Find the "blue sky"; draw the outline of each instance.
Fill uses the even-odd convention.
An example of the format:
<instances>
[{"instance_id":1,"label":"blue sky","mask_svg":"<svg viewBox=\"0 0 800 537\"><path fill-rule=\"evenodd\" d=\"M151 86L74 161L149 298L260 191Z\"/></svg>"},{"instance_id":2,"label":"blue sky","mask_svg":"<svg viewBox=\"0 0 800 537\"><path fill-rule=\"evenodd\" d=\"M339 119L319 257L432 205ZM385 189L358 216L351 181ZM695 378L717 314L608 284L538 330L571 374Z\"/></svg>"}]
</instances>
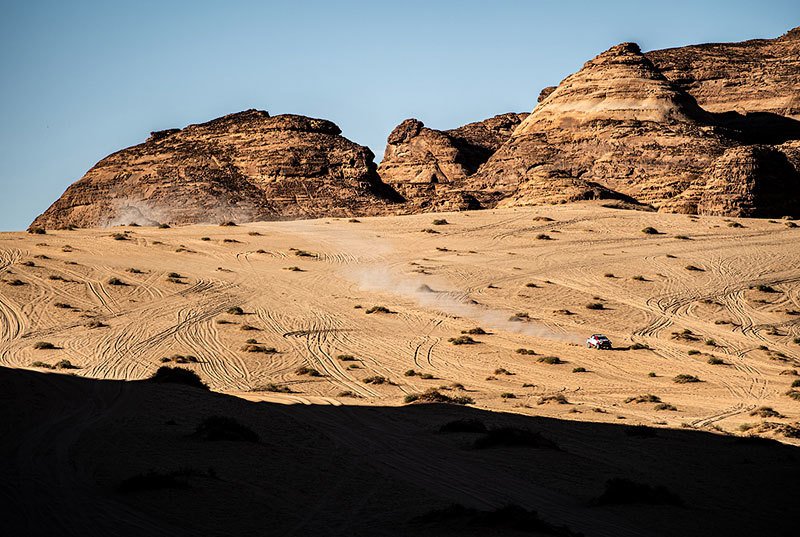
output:
<instances>
[{"instance_id":1,"label":"blue sky","mask_svg":"<svg viewBox=\"0 0 800 537\"><path fill-rule=\"evenodd\" d=\"M254 2L242 1L0 1L0 230L22 229L104 155L144 141L150 131L183 126L249 108L327 118L338 124L346 137L370 147L380 160L388 132L403 119L414 116L433 128L451 128L503 112L532 110L541 87L556 84L592 57L620 41L636 41L646 50L696 43L778 36L800 23L800 1L584 1L399 1L393 2L327 1Z\"/></svg>"}]
</instances>

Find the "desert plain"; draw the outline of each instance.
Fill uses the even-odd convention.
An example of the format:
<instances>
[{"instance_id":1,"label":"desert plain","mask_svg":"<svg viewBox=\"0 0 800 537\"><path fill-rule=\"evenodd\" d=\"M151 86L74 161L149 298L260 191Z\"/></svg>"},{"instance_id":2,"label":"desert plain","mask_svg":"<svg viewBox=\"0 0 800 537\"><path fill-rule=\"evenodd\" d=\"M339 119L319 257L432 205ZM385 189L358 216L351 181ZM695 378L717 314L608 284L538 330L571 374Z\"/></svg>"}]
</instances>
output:
<instances>
[{"instance_id":1,"label":"desert plain","mask_svg":"<svg viewBox=\"0 0 800 537\"><path fill-rule=\"evenodd\" d=\"M624 209L588 202L450 213L166 227L127 226L28 233L0 233L0 431L6 524L18 534L107 535L514 535L520 528L474 521L475 513L512 505L535 511L546 523L533 534L638 535L753 535L768 527L771 535L791 534L788 506L796 503L799 403L793 384L800 368L800 230L794 221L667 214ZM614 477L669 489L680 501L635 504L597 501ZM442 425L460 420L535 433L540 445L478 447L484 431L439 432ZM196 434L203 418L229 416L258 434L257 442L207 441ZM211 390L148 380L162 365L193 370ZM174 485L126 492L119 485L147 472L179 476ZM586 339L599 332L613 340L611 351L586 348ZM442 511L455 503L477 511Z\"/></svg>"}]
</instances>

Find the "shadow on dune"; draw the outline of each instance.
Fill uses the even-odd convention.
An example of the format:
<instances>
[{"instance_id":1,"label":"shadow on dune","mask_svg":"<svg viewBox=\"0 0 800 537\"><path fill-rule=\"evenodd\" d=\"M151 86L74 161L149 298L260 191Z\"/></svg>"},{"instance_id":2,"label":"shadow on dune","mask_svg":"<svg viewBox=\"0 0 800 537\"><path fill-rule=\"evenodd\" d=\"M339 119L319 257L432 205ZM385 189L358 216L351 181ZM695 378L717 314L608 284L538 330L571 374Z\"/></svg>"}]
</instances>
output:
<instances>
[{"instance_id":1,"label":"shadow on dune","mask_svg":"<svg viewBox=\"0 0 800 537\"><path fill-rule=\"evenodd\" d=\"M545 522L590 536L697 535L791 535L795 529L790 510L800 476L797 448L766 440L746 440L690 430L655 429L524 416L449 405L417 405L394 407L285 405L255 402L176 384L94 380L73 376L0 368L0 506L4 535L545 535L549 526L527 533L504 524L504 517L534 509ZM210 416L227 416L256 433L259 441L212 441L195 433L201 421ZM441 425L458 420L476 420L491 428L507 428L499 442L477 450L474 442L485 435L473 422L462 432L439 433ZM531 430L526 448L503 445L516 429ZM611 500L630 481L639 497L622 492L621 502ZM677 502L630 503L661 495ZM493 511L510 503L520 508ZM618 489L605 489L611 479Z\"/></svg>"}]
</instances>

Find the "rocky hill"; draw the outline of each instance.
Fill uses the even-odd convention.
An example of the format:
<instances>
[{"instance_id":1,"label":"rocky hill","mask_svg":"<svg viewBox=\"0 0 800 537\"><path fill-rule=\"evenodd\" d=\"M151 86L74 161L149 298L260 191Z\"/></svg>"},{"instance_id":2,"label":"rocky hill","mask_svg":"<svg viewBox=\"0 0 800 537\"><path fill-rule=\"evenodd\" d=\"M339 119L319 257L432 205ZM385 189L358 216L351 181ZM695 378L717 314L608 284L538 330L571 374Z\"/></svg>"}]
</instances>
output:
<instances>
[{"instance_id":1,"label":"rocky hill","mask_svg":"<svg viewBox=\"0 0 800 537\"><path fill-rule=\"evenodd\" d=\"M99 226L121 223L245 221L456 210L613 198L672 212L772 217L800 213L800 27L776 39L690 46L642 53L635 43L622 43L597 56L556 86L542 89L532 114L504 114L449 130L430 129L417 119L406 119L390 133L381 165L376 168L373 152L342 137L339 127L328 121L293 115L270 116L254 109L189 127L153 133L145 143L114 153L98 163L32 224L36 227Z\"/></svg>"},{"instance_id":2,"label":"rocky hill","mask_svg":"<svg viewBox=\"0 0 800 537\"><path fill-rule=\"evenodd\" d=\"M797 132L797 121L765 111L759 114L711 113L700 107L692 95L666 77L635 44L627 43L613 47L584 65L581 70L565 79L553 92L543 92L543 99L503 146L466 183L465 191L475 196L483 206L552 203L587 199L616 197L645 204L665 211L746 216L778 216L795 212L800 196L800 177L788 158L780 150L748 145L770 135L775 142L793 138ZM783 129L776 136L775 124Z\"/></svg>"},{"instance_id":3,"label":"rocky hill","mask_svg":"<svg viewBox=\"0 0 800 537\"><path fill-rule=\"evenodd\" d=\"M800 120L800 28L796 28L776 39L758 39L735 43L722 43L695 45L649 52L645 54L667 78L695 98L702 107L711 112L768 113Z\"/></svg>"},{"instance_id":4,"label":"rocky hill","mask_svg":"<svg viewBox=\"0 0 800 537\"><path fill-rule=\"evenodd\" d=\"M269 116L265 111L248 110L182 129L154 132L147 141L104 158L68 189L32 226L49 228L106 226L118 223L212 223L226 220L247 221L388 213L390 205L402 199L379 180L372 151L342 137L340 129L329 121L294 115Z\"/></svg>"},{"instance_id":5,"label":"rocky hill","mask_svg":"<svg viewBox=\"0 0 800 537\"><path fill-rule=\"evenodd\" d=\"M463 184L466 178L474 173L510 136L527 114L507 113L450 130L443 131L427 128L420 120L406 119L392 131L388 138L384 156L378 169L381 178L403 195L416 210L450 210L478 208L473 197L462 194Z\"/></svg>"}]
</instances>

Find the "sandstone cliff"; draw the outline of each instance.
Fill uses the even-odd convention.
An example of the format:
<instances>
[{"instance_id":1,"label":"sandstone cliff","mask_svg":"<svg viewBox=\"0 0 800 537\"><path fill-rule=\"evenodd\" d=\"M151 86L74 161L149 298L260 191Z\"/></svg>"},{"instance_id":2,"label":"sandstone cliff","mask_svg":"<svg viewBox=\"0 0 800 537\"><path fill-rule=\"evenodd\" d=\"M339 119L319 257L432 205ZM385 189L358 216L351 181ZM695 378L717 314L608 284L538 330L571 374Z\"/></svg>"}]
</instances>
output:
<instances>
[{"instance_id":1,"label":"sandstone cliff","mask_svg":"<svg viewBox=\"0 0 800 537\"><path fill-rule=\"evenodd\" d=\"M475 172L510 136L527 114L507 113L447 131L442 131L428 128L421 122L415 119L407 119L395 128L389 136L383 159L378 169L381 179L401 193L409 202L413 210L436 210L479 208L473 197L461 192L464 180Z\"/></svg>"},{"instance_id":2,"label":"sandstone cliff","mask_svg":"<svg viewBox=\"0 0 800 537\"><path fill-rule=\"evenodd\" d=\"M671 81L694 97L702 107L711 112L768 113L800 120L800 26L775 39L758 39L735 43L721 43L697 45L653 51L646 54L656 67Z\"/></svg>"},{"instance_id":3,"label":"sandstone cliff","mask_svg":"<svg viewBox=\"0 0 800 537\"><path fill-rule=\"evenodd\" d=\"M342 137L340 129L329 121L294 115L269 116L265 111L249 110L181 129L156 132L144 143L115 153L103 159L67 190L32 226L50 228L103 226L121 223L211 223L227 220L245 221L386 213L388 206L401 198L378 178L371 151Z\"/></svg>"}]
</instances>

